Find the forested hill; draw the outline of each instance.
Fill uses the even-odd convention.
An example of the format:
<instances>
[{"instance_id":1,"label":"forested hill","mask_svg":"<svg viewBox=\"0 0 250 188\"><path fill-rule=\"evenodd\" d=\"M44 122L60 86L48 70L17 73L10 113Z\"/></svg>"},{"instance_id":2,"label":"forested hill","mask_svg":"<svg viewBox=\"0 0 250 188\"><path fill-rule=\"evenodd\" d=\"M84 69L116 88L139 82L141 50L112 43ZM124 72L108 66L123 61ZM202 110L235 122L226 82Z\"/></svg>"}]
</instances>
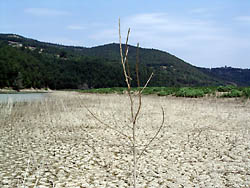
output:
<instances>
[{"instance_id":1,"label":"forested hill","mask_svg":"<svg viewBox=\"0 0 250 188\"><path fill-rule=\"evenodd\" d=\"M245 69L228 67L224 66L226 67L214 68L210 68L212 69L206 68L197 68L206 74L210 76L216 77L222 80L227 84L235 85L240 86L250 86L250 69Z\"/></svg>"},{"instance_id":2,"label":"forested hill","mask_svg":"<svg viewBox=\"0 0 250 188\"><path fill-rule=\"evenodd\" d=\"M68 46L61 45L42 42L17 35L11 34L0 34L0 87L33 87L35 88L48 87L52 89L69 89L86 88L109 87L121 87L125 85L120 62L119 48L119 44L108 44L91 48ZM153 86L192 86L215 85L222 85L226 83L224 80L199 69L168 53L157 50L140 48L139 52L140 60L140 72L142 83L147 81L146 80L152 71L155 75L150 83ZM135 71L134 65L136 57L136 47L129 46L129 61L132 71L132 76L135 75ZM131 84L136 84L134 79Z\"/></svg>"}]
</instances>

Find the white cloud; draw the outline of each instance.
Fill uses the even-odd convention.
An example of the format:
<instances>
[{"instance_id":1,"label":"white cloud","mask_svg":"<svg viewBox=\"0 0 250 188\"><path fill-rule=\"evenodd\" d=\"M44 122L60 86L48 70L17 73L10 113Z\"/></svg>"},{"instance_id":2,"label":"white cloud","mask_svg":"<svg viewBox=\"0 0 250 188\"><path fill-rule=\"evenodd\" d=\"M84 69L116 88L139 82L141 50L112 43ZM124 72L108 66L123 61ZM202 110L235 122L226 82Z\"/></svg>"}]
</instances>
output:
<instances>
[{"instance_id":1,"label":"white cloud","mask_svg":"<svg viewBox=\"0 0 250 188\"><path fill-rule=\"evenodd\" d=\"M104 30L99 30L99 31L90 35L89 36L90 39L95 41L99 43L99 44L102 43L108 43L112 41L112 42L117 41L118 41L118 31L114 29L102 29Z\"/></svg>"},{"instance_id":2,"label":"white cloud","mask_svg":"<svg viewBox=\"0 0 250 188\"><path fill-rule=\"evenodd\" d=\"M125 19L124 25L128 27L130 25L134 32L132 36L143 43L146 43L143 41L151 41L154 47L157 47L161 49L181 47L188 46L198 41L200 42L209 41L220 41L224 37L222 33L223 29L215 26L212 22L200 20L186 19L187 18L182 19L174 18L165 14L161 13L153 14L144 14L132 16Z\"/></svg>"},{"instance_id":3,"label":"white cloud","mask_svg":"<svg viewBox=\"0 0 250 188\"><path fill-rule=\"evenodd\" d=\"M121 31L124 39L128 28L132 28L131 33L130 42L135 45L138 41L147 47L152 47L160 49L166 49L190 46L198 41L201 43L205 41L211 41L211 42L223 40L224 36L222 33L223 28L215 27L212 22L199 20L185 19L180 19L174 18L165 13L151 13L147 14L139 14L130 16L125 18L121 20ZM99 40L106 39L108 38L117 41L118 36L118 28L114 27L110 29L101 29L91 35L91 38L95 38Z\"/></svg>"},{"instance_id":4,"label":"white cloud","mask_svg":"<svg viewBox=\"0 0 250 188\"><path fill-rule=\"evenodd\" d=\"M245 22L250 23L250 16L237 16L239 17L235 17L234 20L242 22Z\"/></svg>"},{"instance_id":5,"label":"white cloud","mask_svg":"<svg viewBox=\"0 0 250 188\"><path fill-rule=\"evenodd\" d=\"M190 10L190 13L200 14L207 13L209 10L205 8L198 8Z\"/></svg>"},{"instance_id":6,"label":"white cloud","mask_svg":"<svg viewBox=\"0 0 250 188\"><path fill-rule=\"evenodd\" d=\"M39 40L44 41L57 44L64 45L80 46L84 46L83 41L75 40L70 39L72 38L62 37L44 37Z\"/></svg>"},{"instance_id":7,"label":"white cloud","mask_svg":"<svg viewBox=\"0 0 250 188\"><path fill-rule=\"evenodd\" d=\"M53 9L41 8L26 8L28 9L23 10L27 13L37 16L62 16L69 15L69 12L58 10Z\"/></svg>"},{"instance_id":8,"label":"white cloud","mask_svg":"<svg viewBox=\"0 0 250 188\"><path fill-rule=\"evenodd\" d=\"M203 18L196 19L188 17L174 17L164 13L151 13L147 14L139 14L126 17L121 19L121 26L122 40L125 42L128 27L132 28L129 40L130 44L135 45L140 41L140 46L148 48L153 48L167 51L195 65L204 67L232 66L239 62L239 58L247 57L244 55L249 47L249 38L240 38L234 31L234 27L229 28L221 24L217 20L207 19L201 19ZM118 25L115 25L109 28L105 27L101 27L89 37L98 44L110 42L118 42ZM245 18L242 20L249 20ZM246 60L243 59L242 62Z\"/></svg>"},{"instance_id":9,"label":"white cloud","mask_svg":"<svg viewBox=\"0 0 250 188\"><path fill-rule=\"evenodd\" d=\"M189 10L188 13L190 13L194 15L205 16L210 16L208 17L215 15L213 14L217 14L222 11L221 7L216 7L217 6L213 7L214 8L210 7L206 8L208 7L202 7Z\"/></svg>"},{"instance_id":10,"label":"white cloud","mask_svg":"<svg viewBox=\"0 0 250 188\"><path fill-rule=\"evenodd\" d=\"M86 28L86 27L79 25L71 25L67 26L67 29L72 30L85 30Z\"/></svg>"},{"instance_id":11,"label":"white cloud","mask_svg":"<svg viewBox=\"0 0 250 188\"><path fill-rule=\"evenodd\" d=\"M147 14L140 14L134 15L130 17L127 18L127 21L131 20L134 22L132 23L147 24L145 25L151 24L149 25L154 24L162 24L166 22L166 20L167 14L165 13L149 13Z\"/></svg>"},{"instance_id":12,"label":"white cloud","mask_svg":"<svg viewBox=\"0 0 250 188\"><path fill-rule=\"evenodd\" d=\"M175 32L182 33L189 32L193 31L194 32L205 31L210 31L215 30L215 28L211 27L211 23L207 21L196 20L188 19L179 19L171 17L166 14L160 13L162 14L148 14L136 15L125 19L125 24L127 25L131 25L132 28L137 29L141 29L156 32L167 32L171 33Z\"/></svg>"}]
</instances>

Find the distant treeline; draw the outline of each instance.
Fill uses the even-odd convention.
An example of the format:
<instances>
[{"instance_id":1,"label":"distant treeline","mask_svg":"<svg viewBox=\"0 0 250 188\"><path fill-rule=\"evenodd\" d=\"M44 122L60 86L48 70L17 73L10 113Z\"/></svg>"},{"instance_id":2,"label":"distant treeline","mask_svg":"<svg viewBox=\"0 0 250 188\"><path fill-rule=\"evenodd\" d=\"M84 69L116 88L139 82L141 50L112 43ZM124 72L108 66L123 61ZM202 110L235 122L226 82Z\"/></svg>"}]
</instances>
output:
<instances>
[{"instance_id":1,"label":"distant treeline","mask_svg":"<svg viewBox=\"0 0 250 188\"><path fill-rule=\"evenodd\" d=\"M17 35L9 34L0 34L0 88L7 87L11 87L15 89L28 88L73 89L102 88L117 87L125 87L125 82L120 61L119 44L110 44L89 48L60 45L42 42ZM232 85L250 85L249 70L230 70L212 69L212 70L195 67L172 55L166 52L153 49L149 49L139 48L139 55L140 62L139 67L139 73L142 86L153 71L155 75L148 86L172 86L176 87L187 86L214 86L231 84ZM136 86L135 71L136 47L129 45L129 53L128 60L131 71L132 86Z\"/></svg>"},{"instance_id":2,"label":"distant treeline","mask_svg":"<svg viewBox=\"0 0 250 188\"><path fill-rule=\"evenodd\" d=\"M227 84L235 85L240 86L250 86L250 69L247 69L235 68L224 66L226 67L214 68L210 68L212 69L206 68L197 68L206 74L210 76L219 78Z\"/></svg>"},{"instance_id":3,"label":"distant treeline","mask_svg":"<svg viewBox=\"0 0 250 188\"><path fill-rule=\"evenodd\" d=\"M89 56L74 56L70 55L64 50L54 53L56 54L42 52L38 49L32 50L23 46L19 48L13 47L4 42L0 42L0 88L7 87L11 87L15 89L28 88L39 88L62 89L74 89L95 88L118 87L124 87L125 85L121 64L118 60L112 60L105 58ZM150 86L167 86L190 85L202 85L205 83L203 79L193 75L188 76L187 74L181 75L181 71L165 71L160 67L154 67L156 68L149 67L143 64L140 64L140 74L141 84L145 83L152 71L155 75L150 83ZM133 63L130 63L130 66L132 78L135 78L135 67ZM132 79L132 86L136 84L136 79Z\"/></svg>"},{"instance_id":4,"label":"distant treeline","mask_svg":"<svg viewBox=\"0 0 250 188\"><path fill-rule=\"evenodd\" d=\"M63 56L63 53L58 56L51 55L46 53L40 53L36 50L32 51L25 48L15 48L0 42L0 88L6 87L10 87L18 89L25 88L41 88L62 89L75 89L92 88L115 87L121 87L125 86L123 75L120 63L117 61L113 61L102 58L88 57L80 57L76 58ZM145 66L140 69L141 81L145 83L145 79L149 74L148 69ZM131 66L133 75L135 74L133 70L135 70L133 66Z\"/></svg>"}]
</instances>

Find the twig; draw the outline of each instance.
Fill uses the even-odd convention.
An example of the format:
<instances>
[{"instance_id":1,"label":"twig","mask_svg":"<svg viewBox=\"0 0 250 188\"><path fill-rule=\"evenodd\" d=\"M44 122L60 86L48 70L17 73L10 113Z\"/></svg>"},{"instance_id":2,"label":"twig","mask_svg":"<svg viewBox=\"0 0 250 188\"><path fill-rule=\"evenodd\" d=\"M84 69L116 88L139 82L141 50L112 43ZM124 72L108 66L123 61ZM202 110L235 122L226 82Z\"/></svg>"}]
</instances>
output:
<instances>
[{"instance_id":1,"label":"twig","mask_svg":"<svg viewBox=\"0 0 250 188\"><path fill-rule=\"evenodd\" d=\"M108 128L113 130L120 134L122 136L126 137L127 138L132 142L131 138L127 135L120 131L110 126L98 118L85 104L83 104L84 106L91 115L99 122Z\"/></svg>"},{"instance_id":2,"label":"twig","mask_svg":"<svg viewBox=\"0 0 250 188\"><path fill-rule=\"evenodd\" d=\"M131 87L129 79L131 79L128 75L126 70L126 66L125 64L127 60L128 51L128 47L127 46L130 30L130 28L128 31L126 43L126 48L125 57L123 58L122 44L121 39L120 22L120 18L119 20L119 34L120 48L121 64L122 62L123 70L124 74L126 83L128 88L128 93L131 105L130 104L131 108L131 119L132 117L131 121L133 122L134 118L133 101L131 94Z\"/></svg>"},{"instance_id":3,"label":"twig","mask_svg":"<svg viewBox=\"0 0 250 188\"><path fill-rule=\"evenodd\" d=\"M119 20L119 33L120 47L120 52L122 67L123 65L123 70L125 77L126 82L130 90L130 85L128 80L128 76L126 71L126 67L125 64L128 52L128 47L125 52L125 56L123 59L123 55L122 46L121 39L120 24L120 18ZM129 31L128 34L129 36Z\"/></svg>"},{"instance_id":4,"label":"twig","mask_svg":"<svg viewBox=\"0 0 250 188\"><path fill-rule=\"evenodd\" d=\"M137 160L138 161L143 154L151 143L153 142L158 135L164 124L165 118L164 111L163 107L161 107L162 111L162 117L163 117L161 125L156 133L144 148L138 157Z\"/></svg>"},{"instance_id":5,"label":"twig","mask_svg":"<svg viewBox=\"0 0 250 188\"><path fill-rule=\"evenodd\" d=\"M139 71L139 43L137 43L137 47L136 62L136 70L137 84L138 89L140 86ZM137 111L133 120L133 124L135 124L141 108L141 104L142 100L141 97L141 93L140 90L138 94L139 100L138 98L139 102L139 103Z\"/></svg>"},{"instance_id":6,"label":"twig","mask_svg":"<svg viewBox=\"0 0 250 188\"><path fill-rule=\"evenodd\" d=\"M129 65L127 56L128 54L128 50L129 46L128 48L128 42L130 30L130 27L128 30L126 42L125 48L126 50L125 51L126 53L124 61L126 65L127 69L127 71L126 69L128 76L128 80L131 87L131 82L132 78L131 77Z\"/></svg>"},{"instance_id":7,"label":"twig","mask_svg":"<svg viewBox=\"0 0 250 188\"><path fill-rule=\"evenodd\" d=\"M139 73L139 43L137 43L136 59L136 71L137 83L137 87L140 88L140 84Z\"/></svg>"},{"instance_id":8,"label":"twig","mask_svg":"<svg viewBox=\"0 0 250 188\"><path fill-rule=\"evenodd\" d=\"M138 98L139 96L139 105L137 111L133 120L133 123L135 123L139 114L141 107L141 95L143 91L147 86L150 80L152 79L153 73L151 73L151 75L144 86L142 90L140 90L138 96L139 94Z\"/></svg>"},{"instance_id":9,"label":"twig","mask_svg":"<svg viewBox=\"0 0 250 188\"><path fill-rule=\"evenodd\" d=\"M142 93L144 89L145 89L152 78L154 73L152 72L149 78L144 86L140 91Z\"/></svg>"}]
</instances>

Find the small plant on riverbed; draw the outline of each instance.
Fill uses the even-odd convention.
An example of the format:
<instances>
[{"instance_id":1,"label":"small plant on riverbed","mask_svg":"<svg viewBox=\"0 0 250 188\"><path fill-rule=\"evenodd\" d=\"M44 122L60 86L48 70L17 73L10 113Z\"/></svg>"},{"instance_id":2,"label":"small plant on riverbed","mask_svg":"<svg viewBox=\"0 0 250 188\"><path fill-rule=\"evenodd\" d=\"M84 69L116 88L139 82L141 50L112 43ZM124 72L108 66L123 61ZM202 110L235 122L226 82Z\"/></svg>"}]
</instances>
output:
<instances>
[{"instance_id":1,"label":"small plant on riverbed","mask_svg":"<svg viewBox=\"0 0 250 188\"><path fill-rule=\"evenodd\" d=\"M130 30L129 28L128 32L125 47L125 55L122 48L121 38L120 25L120 19L119 22L119 37L120 47L121 65L122 63L123 72L127 86L127 92L126 92L129 98L130 104L131 105L127 107L130 108L130 122L128 126L128 127L132 129L132 135L128 135L122 132L123 131L112 127L105 123L100 119L91 111L89 110L87 106L85 106L85 107L94 118L108 128L109 128L115 131L121 136L126 137L130 142L132 149L133 159L132 164L133 162L133 187L136 188L137 186L137 176L138 172L137 165L139 160L145 152L147 148L148 148L158 135L164 124L164 111L162 107L162 122L155 134L152 138L148 140L143 149L140 151L138 146L136 133L138 117L140 113L142 104L142 93L146 91L145 89L152 78L153 77L153 73L152 73L143 87L140 87L139 70L139 42L137 45L136 71L137 89L132 89L131 86L131 82L132 78L130 72L128 61L128 42ZM111 91L107 89L103 89L103 91L107 91L107 93ZM147 93L151 93L150 88Z\"/></svg>"}]
</instances>

